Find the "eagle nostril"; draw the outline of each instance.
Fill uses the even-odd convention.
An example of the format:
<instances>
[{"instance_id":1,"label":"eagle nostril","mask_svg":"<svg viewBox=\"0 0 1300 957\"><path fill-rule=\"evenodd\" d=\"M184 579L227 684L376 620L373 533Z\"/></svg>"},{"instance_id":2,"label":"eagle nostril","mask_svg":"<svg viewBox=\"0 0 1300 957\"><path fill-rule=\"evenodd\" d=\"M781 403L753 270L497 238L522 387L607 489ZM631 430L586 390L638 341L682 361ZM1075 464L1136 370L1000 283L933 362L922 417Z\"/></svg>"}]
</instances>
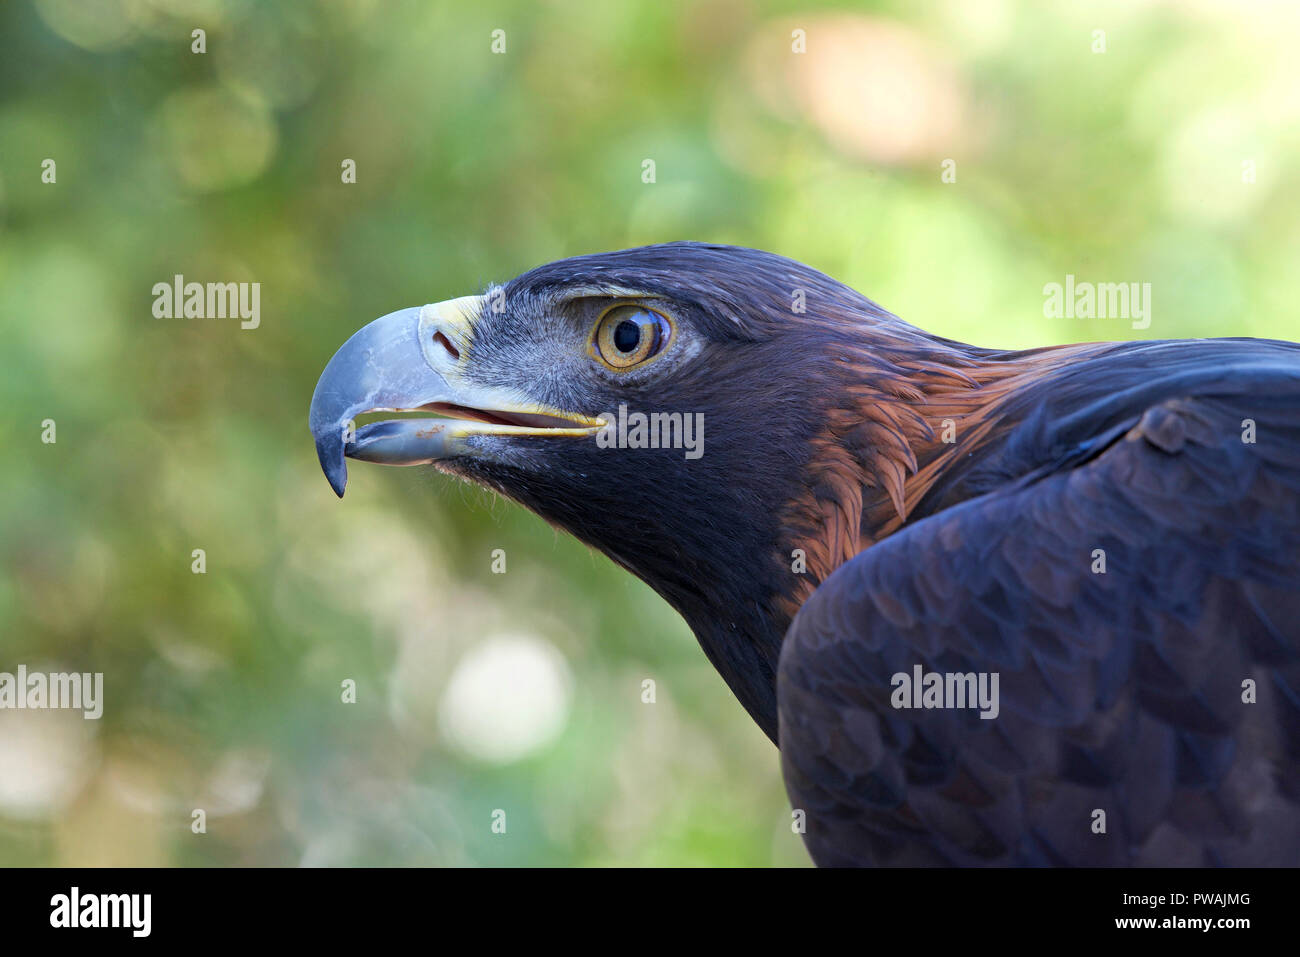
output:
<instances>
[{"instance_id":1,"label":"eagle nostril","mask_svg":"<svg viewBox=\"0 0 1300 957\"><path fill-rule=\"evenodd\" d=\"M432 336L433 342L443 347L449 353L453 360L459 360L460 353L443 332L439 331Z\"/></svg>"}]
</instances>

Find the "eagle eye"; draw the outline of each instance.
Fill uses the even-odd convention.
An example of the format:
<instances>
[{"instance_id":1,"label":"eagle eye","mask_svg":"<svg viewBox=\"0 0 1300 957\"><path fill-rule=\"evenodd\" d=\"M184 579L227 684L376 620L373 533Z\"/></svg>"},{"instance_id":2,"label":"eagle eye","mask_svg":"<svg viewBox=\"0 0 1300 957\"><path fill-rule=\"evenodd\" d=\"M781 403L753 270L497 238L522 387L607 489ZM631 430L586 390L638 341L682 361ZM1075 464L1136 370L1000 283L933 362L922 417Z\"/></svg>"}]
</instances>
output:
<instances>
[{"instance_id":1,"label":"eagle eye","mask_svg":"<svg viewBox=\"0 0 1300 957\"><path fill-rule=\"evenodd\" d=\"M591 343L593 355L608 367L618 371L625 370L651 359L665 348L672 339L673 327L667 318L659 313L638 305L625 304L616 306L606 311L597 322Z\"/></svg>"}]
</instances>

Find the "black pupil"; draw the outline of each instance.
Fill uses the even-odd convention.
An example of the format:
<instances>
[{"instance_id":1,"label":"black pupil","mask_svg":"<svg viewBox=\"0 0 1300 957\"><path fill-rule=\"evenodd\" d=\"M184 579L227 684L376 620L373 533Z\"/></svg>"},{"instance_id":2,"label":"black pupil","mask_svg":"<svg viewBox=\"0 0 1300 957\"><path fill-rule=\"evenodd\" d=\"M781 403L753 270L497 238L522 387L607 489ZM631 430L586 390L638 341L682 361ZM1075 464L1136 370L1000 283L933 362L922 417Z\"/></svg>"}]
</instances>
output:
<instances>
[{"instance_id":1,"label":"black pupil","mask_svg":"<svg viewBox=\"0 0 1300 957\"><path fill-rule=\"evenodd\" d=\"M635 350L641 339L641 329L639 325L631 320L625 319L618 324L613 335L613 343L620 352L627 353Z\"/></svg>"}]
</instances>

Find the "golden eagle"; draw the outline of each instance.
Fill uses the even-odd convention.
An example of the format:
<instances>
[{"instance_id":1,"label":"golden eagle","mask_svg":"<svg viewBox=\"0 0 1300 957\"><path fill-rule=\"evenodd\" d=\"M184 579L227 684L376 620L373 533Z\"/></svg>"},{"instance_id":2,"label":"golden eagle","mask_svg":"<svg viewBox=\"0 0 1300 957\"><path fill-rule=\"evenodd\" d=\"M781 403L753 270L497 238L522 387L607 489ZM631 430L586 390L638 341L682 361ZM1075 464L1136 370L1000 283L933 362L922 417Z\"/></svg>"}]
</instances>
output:
<instances>
[{"instance_id":1,"label":"golden eagle","mask_svg":"<svg viewBox=\"0 0 1300 957\"><path fill-rule=\"evenodd\" d=\"M348 458L399 465L426 464L501 492L596 548L650 585L688 621L706 655L759 726L778 744L791 803L806 814L806 844L818 864L1227 865L1300 864L1300 344L1249 339L1093 343L1007 352L928 335L811 267L762 251L696 243L671 243L551 262L476 296L394 312L360 329L328 363L313 396L309 420L324 473L342 496ZM372 410L426 410L430 417L375 422L351 432L353 417Z\"/></svg>"}]
</instances>

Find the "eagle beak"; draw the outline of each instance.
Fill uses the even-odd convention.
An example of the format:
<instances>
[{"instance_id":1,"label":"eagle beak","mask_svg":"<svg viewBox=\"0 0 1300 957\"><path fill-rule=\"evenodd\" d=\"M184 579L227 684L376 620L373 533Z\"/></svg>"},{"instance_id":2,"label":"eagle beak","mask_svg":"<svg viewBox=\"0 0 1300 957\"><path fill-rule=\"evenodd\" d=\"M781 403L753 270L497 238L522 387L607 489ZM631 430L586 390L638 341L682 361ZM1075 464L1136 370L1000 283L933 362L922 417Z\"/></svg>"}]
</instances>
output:
<instances>
[{"instance_id":1,"label":"eagle beak","mask_svg":"<svg viewBox=\"0 0 1300 957\"><path fill-rule=\"evenodd\" d=\"M334 492L342 498L347 482L346 457L390 465L421 465L474 452L465 439L480 435L581 437L595 434L605 423L601 420L540 405L514 393L472 386L462 379L475 320L481 313L484 298L475 296L397 311L375 320L356 332L329 361L316 386L308 418L321 466ZM399 419L372 423L357 429L354 420L357 415L378 411L406 412L423 411L452 417Z\"/></svg>"},{"instance_id":2,"label":"eagle beak","mask_svg":"<svg viewBox=\"0 0 1300 957\"><path fill-rule=\"evenodd\" d=\"M309 422L321 466L334 492L342 498L347 482L346 447L355 441L355 416L369 410L410 408L447 398L449 391L446 381L425 360L418 343L420 308L408 308L384 316L359 329L331 358L317 384L310 407Z\"/></svg>"}]
</instances>

